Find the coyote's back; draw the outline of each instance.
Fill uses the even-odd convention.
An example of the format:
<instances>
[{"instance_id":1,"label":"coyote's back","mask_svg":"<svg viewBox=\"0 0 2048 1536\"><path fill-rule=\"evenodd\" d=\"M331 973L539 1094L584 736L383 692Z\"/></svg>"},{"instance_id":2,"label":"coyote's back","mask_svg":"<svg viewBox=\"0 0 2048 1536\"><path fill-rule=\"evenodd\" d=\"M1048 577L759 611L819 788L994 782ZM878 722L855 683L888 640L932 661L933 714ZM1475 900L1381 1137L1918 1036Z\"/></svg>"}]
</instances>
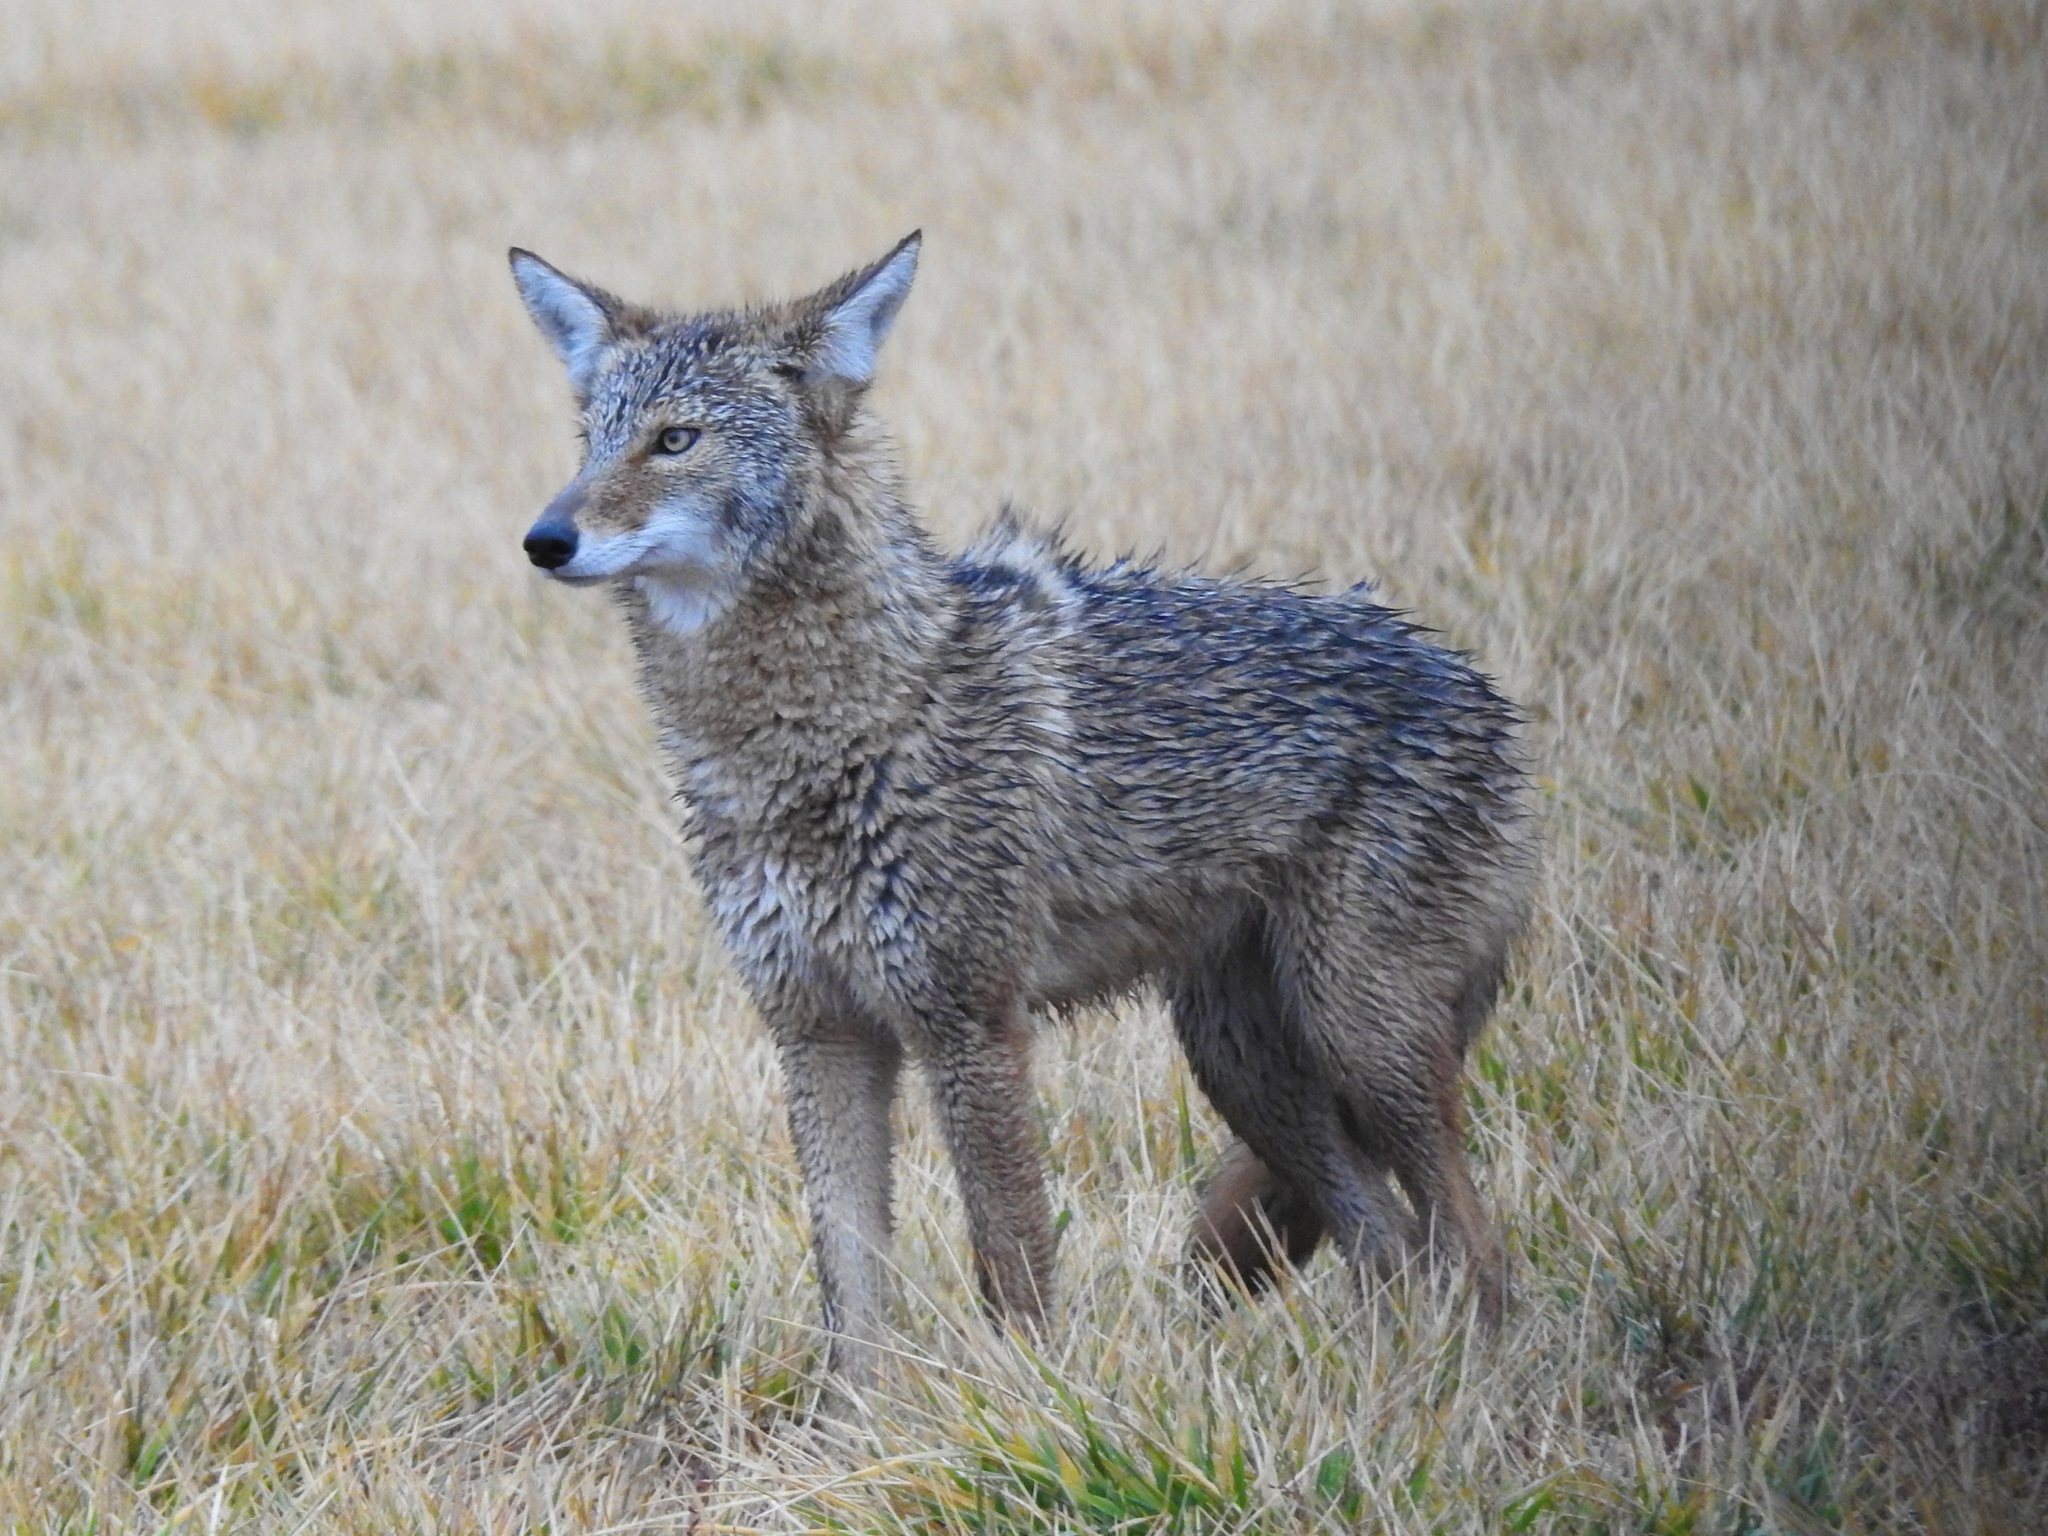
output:
<instances>
[{"instance_id":1,"label":"coyote's back","mask_svg":"<svg viewBox=\"0 0 2048 1536\"><path fill-rule=\"evenodd\" d=\"M1483 1316L1499 1317L1506 1268L1465 1169L1458 1086L1464 1053L1489 1011L1527 906L1529 814L1512 710L1472 667L1360 592L1334 596L1083 562L1007 518L963 558L938 553L907 509L861 409L874 358L915 273L915 235L877 263L791 305L685 318L634 308L515 251L521 294L567 366L584 408L585 464L526 539L531 558L559 580L611 583L624 606L714 913L779 1047L839 1368L864 1376L885 1317L892 1099L906 1055L929 1071L963 1192L982 1286L999 1312L1035 1320L1049 1303L1054 1242L1027 1093L1030 1017L1157 983L1200 1085L1243 1142L1219 1169L1196 1224L1195 1251L1251 1286L1330 1235L1358 1265L1385 1271L1415 1242L1459 1248L1474 1264Z\"/></svg>"}]
</instances>

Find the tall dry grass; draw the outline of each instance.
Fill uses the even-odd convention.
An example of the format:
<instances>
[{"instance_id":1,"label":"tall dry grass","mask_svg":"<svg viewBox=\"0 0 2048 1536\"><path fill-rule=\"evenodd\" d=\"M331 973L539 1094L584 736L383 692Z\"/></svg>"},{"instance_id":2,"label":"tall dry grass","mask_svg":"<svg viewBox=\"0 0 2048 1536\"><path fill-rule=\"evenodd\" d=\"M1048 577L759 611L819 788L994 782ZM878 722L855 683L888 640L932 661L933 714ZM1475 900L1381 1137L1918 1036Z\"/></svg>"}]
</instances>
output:
<instances>
[{"instance_id":1,"label":"tall dry grass","mask_svg":"<svg viewBox=\"0 0 2048 1536\"><path fill-rule=\"evenodd\" d=\"M2038 4L1674 5L797 7L321 6L39 0L0 18L0 1524L27 1531L994 1530L2032 1531L2048 1518L2048 47ZM1532 711L1551 829L1540 920L1473 1073L1474 1144L1520 1275L1508 1334L1488 1349L1428 1285L1368 1309L1327 1259L1280 1298L1210 1322L1174 1267L1195 1181L1218 1138L1147 1001L1042 1042L1044 1122L1066 1228L1060 1328L1031 1348L976 1320L949 1178L918 1102L905 1108L903 1369L860 1436L807 1429L816 1301L771 1060L699 914L613 618L597 600L541 587L516 540L574 460L563 386L502 270L514 240L636 297L714 303L817 283L921 223L929 255L878 390L916 497L953 541L1011 496L1096 550L1384 585L1497 671Z\"/></svg>"}]
</instances>

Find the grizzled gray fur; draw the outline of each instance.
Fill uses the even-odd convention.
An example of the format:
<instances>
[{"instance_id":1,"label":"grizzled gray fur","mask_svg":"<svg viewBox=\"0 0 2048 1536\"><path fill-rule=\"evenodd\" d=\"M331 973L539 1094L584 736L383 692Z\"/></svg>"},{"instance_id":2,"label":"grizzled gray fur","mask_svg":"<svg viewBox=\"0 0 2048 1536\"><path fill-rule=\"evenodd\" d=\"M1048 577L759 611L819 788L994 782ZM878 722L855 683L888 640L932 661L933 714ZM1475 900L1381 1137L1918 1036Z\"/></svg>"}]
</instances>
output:
<instances>
[{"instance_id":1,"label":"grizzled gray fur","mask_svg":"<svg viewBox=\"0 0 2048 1536\"><path fill-rule=\"evenodd\" d=\"M1199 1085L1237 1135L1195 1224L1195 1254L1253 1288L1329 1236L1365 1271L1391 1269L1417 1240L1464 1254L1489 1322L1505 1304L1505 1258L1472 1187L1462 1146L1461 1061L1491 1007L1528 904L1530 816L1512 709L1469 664L1358 591L1333 597L1118 564L1097 569L1007 518L965 556L942 554L914 518L861 404L878 348L910 287L920 243L914 234L879 261L791 304L682 318L637 308L515 250L513 270L527 307L567 368L582 407L585 462L525 539L530 558L560 582L609 585L624 608L712 911L779 1049L837 1368L851 1384L870 1379L887 1308L892 1106L906 1057L928 1073L962 1189L980 1286L998 1314L1032 1323L1051 1303L1055 1244L1028 1090L1033 1018L1158 985Z\"/></svg>"}]
</instances>

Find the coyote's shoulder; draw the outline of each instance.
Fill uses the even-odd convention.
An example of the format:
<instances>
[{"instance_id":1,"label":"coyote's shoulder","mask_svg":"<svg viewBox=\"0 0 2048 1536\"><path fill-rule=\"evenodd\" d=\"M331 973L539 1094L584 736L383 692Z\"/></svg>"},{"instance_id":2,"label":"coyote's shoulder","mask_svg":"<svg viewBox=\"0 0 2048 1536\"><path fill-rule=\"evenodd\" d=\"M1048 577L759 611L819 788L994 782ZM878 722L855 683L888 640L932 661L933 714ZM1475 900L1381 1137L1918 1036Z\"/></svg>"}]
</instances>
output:
<instances>
[{"instance_id":1,"label":"coyote's shoulder","mask_svg":"<svg viewBox=\"0 0 2048 1536\"><path fill-rule=\"evenodd\" d=\"M692 318L640 310L517 252L514 275L580 394L588 450L583 467L527 536L529 555L560 581L610 584L622 602L713 911L779 1045L828 1304L850 1370L880 1329L889 1206L889 1105L906 1054L929 1069L962 1184L983 1285L996 1307L1033 1319L1049 1297L1052 1238L1026 1097L1028 1017L1154 983L1165 991L1196 1077L1248 1148L1225 1165L1198 1226L1197 1247L1249 1283L1328 1233L1368 1270L1391 1266L1419 1235L1474 1259L1485 1313L1498 1315L1504 1267L1464 1169L1457 1079L1464 1050L1489 1010L1529 898L1529 810L1512 709L1471 664L1362 590L1335 594L1162 571L1129 560L1095 567L1007 513L965 554L939 552L910 511L862 406L877 350L908 290L919 250L914 236L879 261L794 304Z\"/></svg>"}]
</instances>

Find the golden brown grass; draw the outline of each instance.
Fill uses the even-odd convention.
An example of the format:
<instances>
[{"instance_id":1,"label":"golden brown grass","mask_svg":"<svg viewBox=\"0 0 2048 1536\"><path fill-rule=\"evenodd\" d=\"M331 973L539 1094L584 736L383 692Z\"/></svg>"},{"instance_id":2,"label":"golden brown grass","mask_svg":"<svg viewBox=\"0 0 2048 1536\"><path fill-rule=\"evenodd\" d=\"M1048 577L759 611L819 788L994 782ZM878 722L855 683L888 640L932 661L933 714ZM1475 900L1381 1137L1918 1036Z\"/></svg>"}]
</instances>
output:
<instances>
[{"instance_id":1,"label":"golden brown grass","mask_svg":"<svg viewBox=\"0 0 2048 1536\"><path fill-rule=\"evenodd\" d=\"M0 19L0 1526L32 1531L997 1530L2032 1531L2048 1516L2048 38L2031 3L1100 7L580 10L541 1L384 9L44 0ZM514 240L636 297L711 303L816 283L921 223L929 254L878 391L919 502L953 541L1011 496L1095 549L1384 584L1479 655L1533 711L1551 824L1541 919L1473 1074L1474 1142L1521 1281L1507 1336L1489 1350L1426 1284L1373 1311L1326 1258L1283 1297L1209 1323L1174 1264L1213 1127L1145 1002L1043 1041L1043 1109L1066 1229L1061 1327L1036 1350L990 1334L971 1308L951 1188L919 1104L906 1108L904 1369L860 1435L806 1429L815 1299L771 1059L701 920L612 616L588 596L541 588L516 541L574 458L563 387L502 270Z\"/></svg>"}]
</instances>

